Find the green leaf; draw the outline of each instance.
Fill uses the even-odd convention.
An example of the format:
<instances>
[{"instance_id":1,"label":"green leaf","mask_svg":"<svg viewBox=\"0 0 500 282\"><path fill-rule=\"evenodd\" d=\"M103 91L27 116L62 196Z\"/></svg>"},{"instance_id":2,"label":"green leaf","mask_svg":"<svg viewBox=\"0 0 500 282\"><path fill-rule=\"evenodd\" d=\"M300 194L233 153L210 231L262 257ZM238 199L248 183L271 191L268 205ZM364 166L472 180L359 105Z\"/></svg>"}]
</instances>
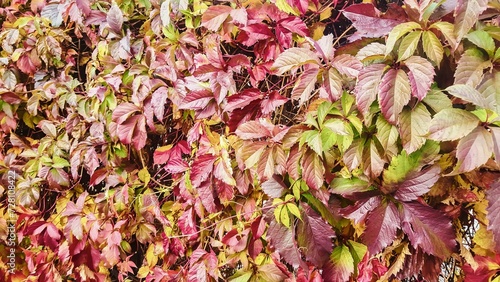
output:
<instances>
[{"instance_id":1,"label":"green leaf","mask_svg":"<svg viewBox=\"0 0 500 282\"><path fill-rule=\"evenodd\" d=\"M406 151L402 151L399 155L393 157L389 166L384 172L383 175L384 184L390 185L399 183L403 181L406 177L408 173L409 173L418 167L420 158L420 154L416 153L408 155Z\"/></svg>"},{"instance_id":2,"label":"green leaf","mask_svg":"<svg viewBox=\"0 0 500 282\"><path fill-rule=\"evenodd\" d=\"M318 124L321 126L323 125L324 120L332 108L333 107L332 103L328 102L325 101L318 106L317 113Z\"/></svg>"},{"instance_id":3,"label":"green leaf","mask_svg":"<svg viewBox=\"0 0 500 282\"><path fill-rule=\"evenodd\" d=\"M488 54L491 58L493 56L495 49L495 43L492 37L486 31L482 30L477 30L467 34L466 38L471 42L480 48L484 49Z\"/></svg>"},{"instance_id":4,"label":"green leaf","mask_svg":"<svg viewBox=\"0 0 500 282\"><path fill-rule=\"evenodd\" d=\"M359 263L363 258L368 250L366 245L363 244L352 240L348 240L348 245L354 261L355 273L356 275L358 270L357 267Z\"/></svg>"},{"instance_id":5,"label":"green leaf","mask_svg":"<svg viewBox=\"0 0 500 282\"><path fill-rule=\"evenodd\" d=\"M249 281L253 274L250 270L250 272L246 271L247 272L239 273L237 272L236 274L229 278L229 281L232 282L245 282Z\"/></svg>"},{"instance_id":6,"label":"green leaf","mask_svg":"<svg viewBox=\"0 0 500 282\"><path fill-rule=\"evenodd\" d=\"M304 144L303 139L305 142L310 148L315 151L317 155L322 156L323 150L322 144L322 140L320 134L317 130L309 130L305 132L304 132L302 136L300 141L300 145Z\"/></svg>"},{"instance_id":7,"label":"green leaf","mask_svg":"<svg viewBox=\"0 0 500 282\"><path fill-rule=\"evenodd\" d=\"M326 128L322 130L320 134L322 146L323 150L326 151L330 150L335 144L337 141L337 134L334 133L334 132L327 128Z\"/></svg>"},{"instance_id":8,"label":"green leaf","mask_svg":"<svg viewBox=\"0 0 500 282\"><path fill-rule=\"evenodd\" d=\"M428 138L432 140L441 141L450 141L460 139L468 134L477 127L479 120L476 116L469 112L461 109L449 108L450 109L445 109L436 114L432 120L429 129L429 133Z\"/></svg>"},{"instance_id":9,"label":"green leaf","mask_svg":"<svg viewBox=\"0 0 500 282\"><path fill-rule=\"evenodd\" d=\"M431 31L424 31L422 37L423 47L424 51L427 56L435 65L439 67L441 62L443 58L444 51L443 47L441 43L435 34Z\"/></svg>"},{"instance_id":10,"label":"green leaf","mask_svg":"<svg viewBox=\"0 0 500 282\"><path fill-rule=\"evenodd\" d=\"M424 105L420 103L413 109L404 109L401 115L400 124L399 129L403 146L407 153L411 153L419 149L426 141L425 134L428 132L431 120L431 115Z\"/></svg>"},{"instance_id":11,"label":"green leaf","mask_svg":"<svg viewBox=\"0 0 500 282\"><path fill-rule=\"evenodd\" d=\"M391 30L393 31L390 32L386 42L386 46L385 55L389 55L392 51L398 39L405 35L406 34L416 29L421 29L421 25L419 23L415 22L407 22L398 25Z\"/></svg>"},{"instance_id":12,"label":"green leaf","mask_svg":"<svg viewBox=\"0 0 500 282\"><path fill-rule=\"evenodd\" d=\"M329 129L337 134L342 135L346 135L350 133L347 131L345 123L342 121L344 120L338 119L333 118L328 120L323 124L324 127Z\"/></svg>"},{"instance_id":13,"label":"green leaf","mask_svg":"<svg viewBox=\"0 0 500 282\"><path fill-rule=\"evenodd\" d=\"M146 186L148 185L151 178L151 177L147 168L145 167L138 172L138 176L139 178L144 184Z\"/></svg>"},{"instance_id":14,"label":"green leaf","mask_svg":"<svg viewBox=\"0 0 500 282\"><path fill-rule=\"evenodd\" d=\"M54 155L52 159L53 163L52 167L56 168L60 168L69 167L70 165L70 163L65 159Z\"/></svg>"},{"instance_id":15,"label":"green leaf","mask_svg":"<svg viewBox=\"0 0 500 282\"><path fill-rule=\"evenodd\" d=\"M403 38L399 47L398 56L398 61L406 60L408 58L414 54L420 40L421 34L422 36L422 32L423 31L419 30L417 31L413 31Z\"/></svg>"},{"instance_id":16,"label":"green leaf","mask_svg":"<svg viewBox=\"0 0 500 282\"><path fill-rule=\"evenodd\" d=\"M344 245L338 245L333 251L330 258L333 264L334 270L335 275L332 276L332 281L349 281L349 278L354 271L354 259L348 247Z\"/></svg>"},{"instance_id":17,"label":"green leaf","mask_svg":"<svg viewBox=\"0 0 500 282\"><path fill-rule=\"evenodd\" d=\"M333 193L341 195L350 195L354 193L367 191L370 190L370 186L368 182L365 181L355 177L351 178L344 178L338 177L334 179L333 180L330 186Z\"/></svg>"}]
</instances>

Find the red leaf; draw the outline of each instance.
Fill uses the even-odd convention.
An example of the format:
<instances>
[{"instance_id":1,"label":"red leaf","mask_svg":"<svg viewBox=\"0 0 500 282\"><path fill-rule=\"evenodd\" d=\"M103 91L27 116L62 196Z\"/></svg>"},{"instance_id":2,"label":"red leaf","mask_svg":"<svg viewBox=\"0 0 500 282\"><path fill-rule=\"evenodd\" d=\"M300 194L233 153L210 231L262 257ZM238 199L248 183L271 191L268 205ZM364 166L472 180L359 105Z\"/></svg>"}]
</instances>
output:
<instances>
[{"instance_id":1,"label":"red leaf","mask_svg":"<svg viewBox=\"0 0 500 282\"><path fill-rule=\"evenodd\" d=\"M266 40L270 38L274 37L274 35L267 25L260 23L256 23L254 24L250 24L245 27L240 28L241 32L238 35L237 40L246 46L252 46L260 40Z\"/></svg>"},{"instance_id":2,"label":"red leaf","mask_svg":"<svg viewBox=\"0 0 500 282\"><path fill-rule=\"evenodd\" d=\"M268 179L268 180L263 182L261 185L263 192L271 198L278 198L282 196L285 191L286 191L287 187L279 175L272 175L274 176Z\"/></svg>"},{"instance_id":3,"label":"red leaf","mask_svg":"<svg viewBox=\"0 0 500 282\"><path fill-rule=\"evenodd\" d=\"M182 101L182 102L179 106L180 109L187 109L202 110L206 108L210 101L214 100L214 94L207 90L200 90L198 91L190 91Z\"/></svg>"},{"instance_id":4,"label":"red leaf","mask_svg":"<svg viewBox=\"0 0 500 282\"><path fill-rule=\"evenodd\" d=\"M246 89L243 91L239 93L232 95L227 99L227 103L224 109L224 111L229 112L231 112L236 109L242 108L248 106L251 102L262 98L263 96L259 90L255 88L250 88L252 89Z\"/></svg>"},{"instance_id":5,"label":"red leaf","mask_svg":"<svg viewBox=\"0 0 500 282\"><path fill-rule=\"evenodd\" d=\"M333 249L332 238L335 234L330 225L324 221L325 220L308 206L304 204L301 206L305 210L302 214L302 221L299 221L297 231L298 237L297 241L300 248L303 249L307 259L313 263L316 267L321 268L328 258Z\"/></svg>"},{"instance_id":6,"label":"red leaf","mask_svg":"<svg viewBox=\"0 0 500 282\"><path fill-rule=\"evenodd\" d=\"M183 235L187 235L189 240L193 240L192 241L197 239L199 234L197 228L194 216L194 209L191 207L183 212L178 221L179 228L181 231Z\"/></svg>"},{"instance_id":7,"label":"red leaf","mask_svg":"<svg viewBox=\"0 0 500 282\"><path fill-rule=\"evenodd\" d=\"M304 37L309 35L309 31L306 25L299 17L294 16L290 16L288 17L283 19L277 22L278 25L280 25L290 31Z\"/></svg>"},{"instance_id":8,"label":"red leaf","mask_svg":"<svg viewBox=\"0 0 500 282\"><path fill-rule=\"evenodd\" d=\"M367 216L366 223L366 228L363 234L364 241L368 247L370 254L377 254L390 244L396 236L396 230L400 227L401 221L397 207L391 201L390 203L381 205L376 208Z\"/></svg>"},{"instance_id":9,"label":"red leaf","mask_svg":"<svg viewBox=\"0 0 500 282\"><path fill-rule=\"evenodd\" d=\"M420 247L425 252L445 260L453 251L456 245L455 236L450 219L440 212L417 202L411 202L409 203L403 203L403 207L402 228L407 235L410 241L414 247Z\"/></svg>"},{"instance_id":10,"label":"red leaf","mask_svg":"<svg viewBox=\"0 0 500 282\"><path fill-rule=\"evenodd\" d=\"M412 95L420 100L422 100L427 94L434 80L435 73L434 68L431 63L427 60L421 57L416 56L412 56L404 62L410 71L409 70L408 77L410 82Z\"/></svg>"},{"instance_id":11,"label":"red leaf","mask_svg":"<svg viewBox=\"0 0 500 282\"><path fill-rule=\"evenodd\" d=\"M190 174L191 181L194 187L196 187L200 186L202 182L206 181L209 177L210 174L213 170L213 165L216 159L216 157L210 154L206 154L196 158L191 167L192 167L191 176Z\"/></svg>"}]
</instances>

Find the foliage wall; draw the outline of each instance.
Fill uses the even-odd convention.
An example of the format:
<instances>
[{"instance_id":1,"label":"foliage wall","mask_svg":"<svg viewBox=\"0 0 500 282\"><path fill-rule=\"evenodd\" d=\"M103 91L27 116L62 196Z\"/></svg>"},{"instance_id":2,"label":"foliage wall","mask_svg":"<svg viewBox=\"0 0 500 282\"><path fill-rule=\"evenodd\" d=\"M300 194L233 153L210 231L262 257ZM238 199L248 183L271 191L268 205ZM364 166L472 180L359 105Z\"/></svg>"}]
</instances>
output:
<instances>
[{"instance_id":1,"label":"foliage wall","mask_svg":"<svg viewBox=\"0 0 500 282\"><path fill-rule=\"evenodd\" d=\"M0 281L393 281L500 281L500 117L500 4L499 0L373 2L357 3L339 0L238 0L216 1L192 0L60 0L3 0L0 10L0 107L0 169L2 173L0 219ZM8 266L7 186L16 184L16 267L13 275ZM8 178L9 172L17 175L15 182Z\"/></svg>"}]
</instances>

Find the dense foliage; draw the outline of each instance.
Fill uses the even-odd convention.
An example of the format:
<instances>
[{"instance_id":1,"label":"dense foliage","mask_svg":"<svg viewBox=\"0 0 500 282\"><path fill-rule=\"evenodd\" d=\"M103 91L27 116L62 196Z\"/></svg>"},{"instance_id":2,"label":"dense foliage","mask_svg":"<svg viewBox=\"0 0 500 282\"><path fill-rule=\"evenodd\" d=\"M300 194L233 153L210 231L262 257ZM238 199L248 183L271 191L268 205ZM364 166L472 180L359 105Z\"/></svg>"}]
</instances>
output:
<instances>
[{"instance_id":1,"label":"dense foliage","mask_svg":"<svg viewBox=\"0 0 500 282\"><path fill-rule=\"evenodd\" d=\"M337 0L240 0L215 1L193 0L59 0L4 0L0 9L0 107L0 170L1 174L0 275L2 281L378 281L407 279L417 281L500 281L500 67L500 4L499 0L431 1L408 0L398 3L359 3ZM9 209L15 206L16 269L8 267ZM8 205L8 188L15 184L16 205Z\"/></svg>"}]
</instances>

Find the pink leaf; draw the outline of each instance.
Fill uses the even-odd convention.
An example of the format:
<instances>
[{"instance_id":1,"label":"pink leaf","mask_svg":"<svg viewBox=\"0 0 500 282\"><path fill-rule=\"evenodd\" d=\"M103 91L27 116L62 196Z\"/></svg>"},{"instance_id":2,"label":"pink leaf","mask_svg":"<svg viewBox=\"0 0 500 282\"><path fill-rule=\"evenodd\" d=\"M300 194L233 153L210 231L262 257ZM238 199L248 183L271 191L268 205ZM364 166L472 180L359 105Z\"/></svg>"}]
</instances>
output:
<instances>
[{"instance_id":1,"label":"pink leaf","mask_svg":"<svg viewBox=\"0 0 500 282\"><path fill-rule=\"evenodd\" d=\"M215 6L211 6L203 13L202 18L201 26L203 26L212 31L218 31L218 30L223 23L228 17L232 9L231 7L223 5L219 5Z\"/></svg>"},{"instance_id":2,"label":"pink leaf","mask_svg":"<svg viewBox=\"0 0 500 282\"><path fill-rule=\"evenodd\" d=\"M413 56L409 58L403 63L408 67L409 71L408 75L410 83L412 95L420 100L422 100L427 94L430 89L430 87L434 80L435 72L433 67L431 63L427 60L421 57L417 56Z\"/></svg>"},{"instance_id":3,"label":"pink leaf","mask_svg":"<svg viewBox=\"0 0 500 282\"><path fill-rule=\"evenodd\" d=\"M109 11L108 12L106 19L112 31L117 34L121 35L121 33L123 22L123 14L122 12L115 2L113 2L111 7Z\"/></svg>"},{"instance_id":4,"label":"pink leaf","mask_svg":"<svg viewBox=\"0 0 500 282\"><path fill-rule=\"evenodd\" d=\"M237 136L244 140L262 138L271 136L271 133L268 128L259 121L249 121L239 126L237 130L235 132Z\"/></svg>"},{"instance_id":5,"label":"pink leaf","mask_svg":"<svg viewBox=\"0 0 500 282\"><path fill-rule=\"evenodd\" d=\"M192 207L183 212L178 221L179 229L181 230L182 234L187 235L189 240L196 240L197 237L198 239L198 232L194 216L194 211Z\"/></svg>"},{"instance_id":6,"label":"pink leaf","mask_svg":"<svg viewBox=\"0 0 500 282\"><path fill-rule=\"evenodd\" d=\"M355 88L356 102L358 109L366 116L371 105L375 100L379 91L379 85L381 81L386 65L382 64L373 64L369 66L362 69L359 74L358 78L358 82Z\"/></svg>"},{"instance_id":7,"label":"pink leaf","mask_svg":"<svg viewBox=\"0 0 500 282\"><path fill-rule=\"evenodd\" d=\"M342 55L335 56L335 57L332 62L332 66L336 68L339 72L345 75L353 77L357 77L359 73L359 71L363 68L363 64L357 59L353 56L346 54L340 54Z\"/></svg>"},{"instance_id":8,"label":"pink leaf","mask_svg":"<svg viewBox=\"0 0 500 282\"><path fill-rule=\"evenodd\" d=\"M223 111L230 112L236 109L242 108L249 105L251 102L262 98L263 96L258 89L254 88L250 88L252 89L246 89L243 91L239 93L232 95L231 96L227 98L227 103Z\"/></svg>"},{"instance_id":9,"label":"pink leaf","mask_svg":"<svg viewBox=\"0 0 500 282\"><path fill-rule=\"evenodd\" d=\"M490 159L492 155L493 147L493 143L492 134L486 129L484 127L478 126L470 133L459 141L457 148L456 156L458 160L456 169L455 173L461 173L471 171L486 163Z\"/></svg>"},{"instance_id":10,"label":"pink leaf","mask_svg":"<svg viewBox=\"0 0 500 282\"><path fill-rule=\"evenodd\" d=\"M284 104L288 101L288 98L284 97L285 96L280 95L278 91L271 91L261 102L261 108L263 115L267 115L271 113L278 107Z\"/></svg>"},{"instance_id":11,"label":"pink leaf","mask_svg":"<svg viewBox=\"0 0 500 282\"><path fill-rule=\"evenodd\" d=\"M313 189L317 190L323 185L325 169L323 164L321 160L317 154L310 150L308 150L305 155L302 159L302 168L303 166L302 176L305 180L308 186Z\"/></svg>"},{"instance_id":12,"label":"pink leaf","mask_svg":"<svg viewBox=\"0 0 500 282\"><path fill-rule=\"evenodd\" d=\"M402 111L404 106L410 101L411 95L411 90L407 74L402 70L390 69L384 76L380 84L379 95L380 106L383 114L387 121L393 124L397 122L399 115Z\"/></svg>"}]
</instances>

